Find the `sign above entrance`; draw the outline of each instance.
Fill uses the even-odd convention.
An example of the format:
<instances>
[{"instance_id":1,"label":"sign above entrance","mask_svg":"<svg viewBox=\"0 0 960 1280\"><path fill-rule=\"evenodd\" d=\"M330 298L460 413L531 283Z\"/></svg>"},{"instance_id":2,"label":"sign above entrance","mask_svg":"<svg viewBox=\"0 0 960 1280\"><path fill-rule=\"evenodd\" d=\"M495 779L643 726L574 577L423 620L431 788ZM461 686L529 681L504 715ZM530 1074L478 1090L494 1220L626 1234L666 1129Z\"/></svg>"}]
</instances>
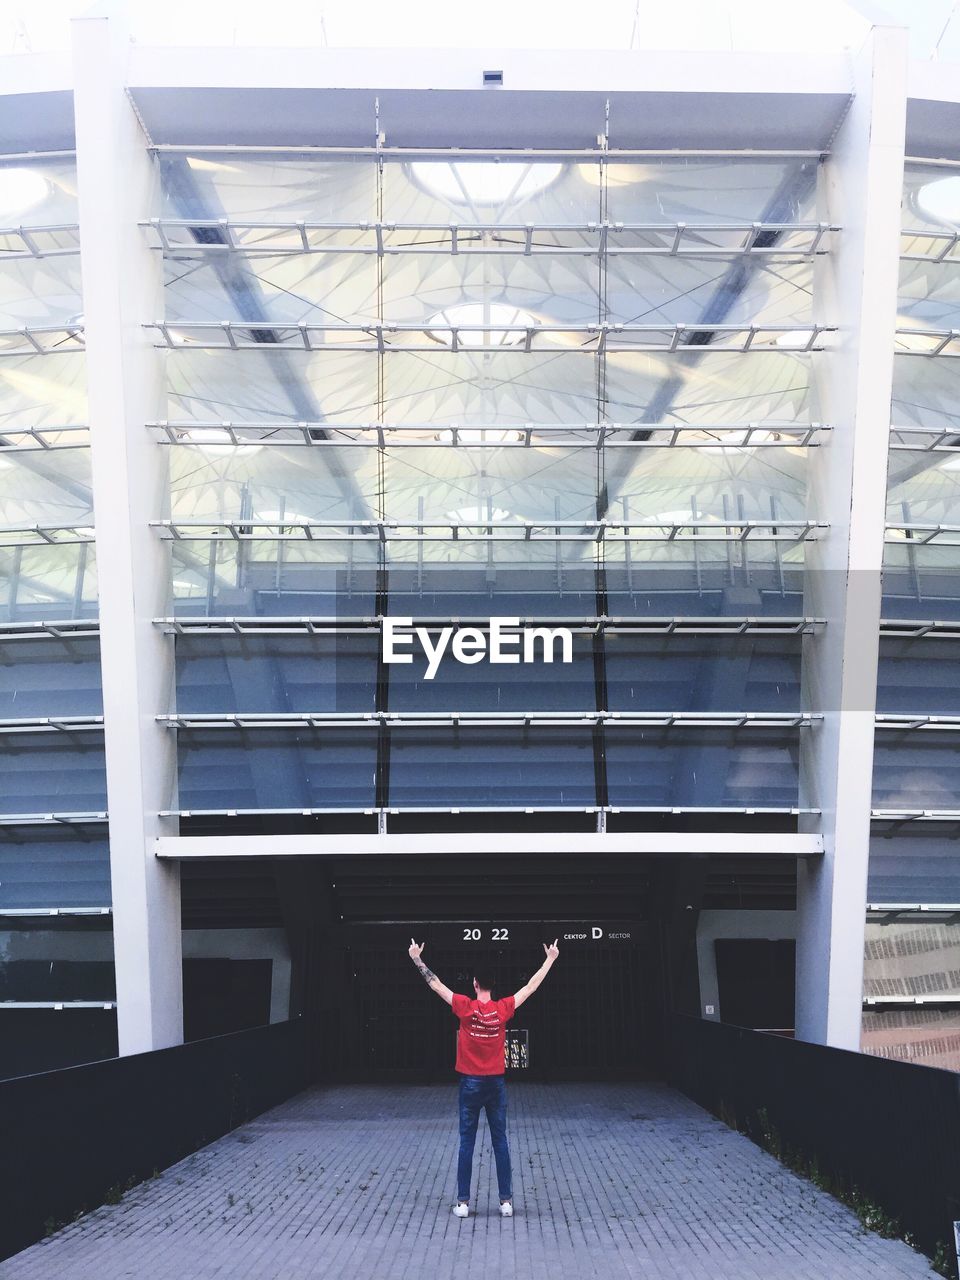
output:
<instances>
[{"instance_id":1,"label":"sign above entrance","mask_svg":"<svg viewBox=\"0 0 960 1280\"><path fill-rule=\"evenodd\" d=\"M640 941L644 927L635 920L624 922L596 921L457 921L413 922L401 924L392 921L381 924L367 924L350 927L375 932L379 938L388 933L397 937L397 945L408 942L412 932L418 939L423 938L428 946L494 949L519 947L539 949L541 944L557 938L559 946L589 947L607 943L625 944Z\"/></svg>"},{"instance_id":2,"label":"sign above entrance","mask_svg":"<svg viewBox=\"0 0 960 1280\"><path fill-rule=\"evenodd\" d=\"M382 659L387 664L413 664L415 646L419 645L428 662L424 679L433 680L441 663L448 654L458 663L472 665L485 661L494 664L573 663L573 633L565 627L521 626L519 617L491 617L488 623L477 626L432 628L414 625L411 617L384 617L382 627Z\"/></svg>"}]
</instances>

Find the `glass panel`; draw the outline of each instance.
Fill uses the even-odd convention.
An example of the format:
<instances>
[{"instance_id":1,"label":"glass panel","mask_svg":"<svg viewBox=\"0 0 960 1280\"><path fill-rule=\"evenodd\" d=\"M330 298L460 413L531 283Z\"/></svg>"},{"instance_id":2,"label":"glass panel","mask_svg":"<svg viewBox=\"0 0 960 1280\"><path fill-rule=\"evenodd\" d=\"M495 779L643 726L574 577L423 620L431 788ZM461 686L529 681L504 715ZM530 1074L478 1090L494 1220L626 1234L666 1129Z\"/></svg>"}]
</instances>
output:
<instances>
[{"instance_id":1,"label":"glass panel","mask_svg":"<svg viewBox=\"0 0 960 1280\"><path fill-rule=\"evenodd\" d=\"M608 702L610 710L643 710L794 711L800 710L800 636L730 638L682 636L658 637L608 633L605 639Z\"/></svg>"},{"instance_id":2,"label":"glass panel","mask_svg":"<svg viewBox=\"0 0 960 1280\"><path fill-rule=\"evenodd\" d=\"M608 217L613 221L649 223L683 221L688 223L749 222L759 220L779 223L814 219L818 160L811 158L753 158L740 160L728 157L653 158L640 160L613 160L608 163Z\"/></svg>"},{"instance_id":3,"label":"glass panel","mask_svg":"<svg viewBox=\"0 0 960 1280\"><path fill-rule=\"evenodd\" d=\"M111 902L109 853L106 826L99 824L70 830L35 827L8 829L0 843L0 906L5 909L109 906ZM18 807L22 811L30 807L29 801L23 800Z\"/></svg>"},{"instance_id":4,"label":"glass panel","mask_svg":"<svg viewBox=\"0 0 960 1280\"><path fill-rule=\"evenodd\" d=\"M905 542L885 546L883 577L883 616L897 618L950 620L960 617L960 561L957 547L913 546Z\"/></svg>"},{"instance_id":5,"label":"glass panel","mask_svg":"<svg viewBox=\"0 0 960 1280\"><path fill-rule=\"evenodd\" d=\"M871 839L869 869L868 901L875 903L960 903L960 859L953 826L946 829L938 826L912 826L909 834L875 835ZM911 808L922 804L919 798Z\"/></svg>"},{"instance_id":6,"label":"glass panel","mask_svg":"<svg viewBox=\"0 0 960 1280\"><path fill-rule=\"evenodd\" d=\"M578 633L573 636L573 662L560 667L540 662L533 664L492 664L486 660L474 665L461 664L447 653L432 680L424 680L426 664L423 648L416 640L410 650L414 659L412 664L391 664L388 668L390 710L414 712L471 710L486 711L553 710L590 711L596 709L594 666L591 636ZM516 737L522 736L522 729L516 728L511 731ZM431 640L437 644L437 631L431 631ZM519 646L511 651L519 654Z\"/></svg>"},{"instance_id":7,"label":"glass panel","mask_svg":"<svg viewBox=\"0 0 960 1280\"><path fill-rule=\"evenodd\" d=\"M390 736L390 805L397 807L591 806L596 804L593 743L591 730L562 730L532 726L528 729L444 728L392 729Z\"/></svg>"},{"instance_id":8,"label":"glass panel","mask_svg":"<svg viewBox=\"0 0 960 1280\"><path fill-rule=\"evenodd\" d=\"M186 616L269 616L366 617L375 616L378 549L371 541L261 542L196 542L172 544L173 612Z\"/></svg>"},{"instance_id":9,"label":"glass panel","mask_svg":"<svg viewBox=\"0 0 960 1280\"><path fill-rule=\"evenodd\" d=\"M740 259L710 259L663 255L636 256L626 255L609 259L606 271L606 318L615 323L631 325L686 324L701 320L718 324L808 325L812 323L812 267L808 261L766 263L761 260L745 263Z\"/></svg>"},{"instance_id":10,"label":"glass panel","mask_svg":"<svg viewBox=\"0 0 960 1280\"><path fill-rule=\"evenodd\" d=\"M901 1010L867 1011L863 1013L861 1047L863 1052L878 1056L956 1071L960 1069L960 1011L927 1009Z\"/></svg>"},{"instance_id":11,"label":"glass panel","mask_svg":"<svg viewBox=\"0 0 960 1280\"><path fill-rule=\"evenodd\" d=\"M22 621L40 619L96 618L98 610L96 565L93 542L68 545L15 547L0 548L0 621Z\"/></svg>"},{"instance_id":12,"label":"glass panel","mask_svg":"<svg viewBox=\"0 0 960 1280\"><path fill-rule=\"evenodd\" d=\"M0 427L30 427L84 423L87 419L85 358L82 353L65 351L49 355L7 356L0 360Z\"/></svg>"},{"instance_id":13,"label":"glass panel","mask_svg":"<svg viewBox=\"0 0 960 1280\"><path fill-rule=\"evenodd\" d=\"M162 193L161 217L179 219L216 219L224 216L250 221L362 221L376 217L376 160L371 157L320 159L306 155L259 155L250 159L233 152L219 156L213 153L194 156L163 154L159 159Z\"/></svg>"},{"instance_id":14,"label":"glass panel","mask_svg":"<svg viewBox=\"0 0 960 1280\"><path fill-rule=\"evenodd\" d=\"M45 159L41 157L6 161L0 165L0 227L48 227L60 224L76 224L78 220L75 161L71 158Z\"/></svg>"},{"instance_id":15,"label":"glass panel","mask_svg":"<svg viewBox=\"0 0 960 1280\"><path fill-rule=\"evenodd\" d=\"M612 616L631 617L704 616L770 616L797 617L803 615L803 547L767 542L687 542L668 543L607 542L604 553L608 613Z\"/></svg>"},{"instance_id":16,"label":"glass panel","mask_svg":"<svg viewBox=\"0 0 960 1280\"><path fill-rule=\"evenodd\" d=\"M428 325L504 326L489 336L467 332L462 340L469 345L515 346L523 341L523 328L538 325L596 325L603 317L599 255L559 257L545 253L525 257L515 252L503 255L493 252L451 255L401 254L385 259L383 275L382 314L386 322ZM450 345L450 338L439 332L435 341Z\"/></svg>"},{"instance_id":17,"label":"glass panel","mask_svg":"<svg viewBox=\"0 0 960 1280\"><path fill-rule=\"evenodd\" d=\"M892 404L892 420L895 425L914 425L941 428L960 427L960 361L949 358L936 358L924 359L917 356L901 354L895 356ZM903 465L909 467L908 459Z\"/></svg>"},{"instance_id":18,"label":"glass panel","mask_svg":"<svg viewBox=\"0 0 960 1280\"><path fill-rule=\"evenodd\" d=\"M111 933L27 930L0 931L0 1001L112 1001L117 999Z\"/></svg>"},{"instance_id":19,"label":"glass panel","mask_svg":"<svg viewBox=\"0 0 960 1280\"><path fill-rule=\"evenodd\" d=\"M601 219L600 161L572 164L550 159L516 160L507 153L504 157L460 158L453 161L427 158L409 162L386 158L383 169L383 215L385 220L422 223L539 223L580 224Z\"/></svg>"},{"instance_id":20,"label":"glass panel","mask_svg":"<svg viewBox=\"0 0 960 1280\"><path fill-rule=\"evenodd\" d=\"M332 636L219 635L177 636L176 641L176 708L181 714L228 712L266 713L271 712L374 711L379 638L369 633Z\"/></svg>"},{"instance_id":21,"label":"glass panel","mask_svg":"<svg viewBox=\"0 0 960 1280\"><path fill-rule=\"evenodd\" d=\"M960 734L930 731L908 733L891 730L878 730L875 742L873 793L875 807L887 809L904 807L909 808L953 809L957 807L957 798L960 793Z\"/></svg>"},{"instance_id":22,"label":"glass panel","mask_svg":"<svg viewBox=\"0 0 960 1280\"><path fill-rule=\"evenodd\" d=\"M231 447L178 447L170 450L171 518L178 520L243 521L270 523L304 520L336 521L376 518L376 502L378 457L375 449L342 447L328 449Z\"/></svg>"},{"instance_id":23,"label":"glass panel","mask_svg":"<svg viewBox=\"0 0 960 1280\"><path fill-rule=\"evenodd\" d=\"M68 256L4 259L0 272L0 329L21 327L83 325L79 254Z\"/></svg>"},{"instance_id":24,"label":"glass panel","mask_svg":"<svg viewBox=\"0 0 960 1280\"><path fill-rule=\"evenodd\" d=\"M798 805L798 766L799 746L797 730L679 730L610 728L605 732L609 800L613 806L790 807Z\"/></svg>"},{"instance_id":25,"label":"glass panel","mask_svg":"<svg viewBox=\"0 0 960 1280\"><path fill-rule=\"evenodd\" d=\"M48 716L102 715L102 698L98 639L90 638L63 642L51 639L35 641L19 640L0 643L0 718Z\"/></svg>"},{"instance_id":26,"label":"glass panel","mask_svg":"<svg viewBox=\"0 0 960 1280\"><path fill-rule=\"evenodd\" d=\"M920 452L892 450L889 459L887 519L894 524L960 524L960 452ZM955 560L958 551L954 548Z\"/></svg>"},{"instance_id":27,"label":"glass panel","mask_svg":"<svg viewBox=\"0 0 960 1280\"><path fill-rule=\"evenodd\" d=\"M5 758L4 768L0 773L0 813L98 812L106 810L105 768L102 733L72 731L68 733L47 732L4 735L2 741Z\"/></svg>"},{"instance_id":28,"label":"glass panel","mask_svg":"<svg viewBox=\"0 0 960 1280\"><path fill-rule=\"evenodd\" d=\"M557 341L557 351L520 352L506 348L488 352L452 352L438 346L436 354L394 351L384 358L384 419L391 423L522 424L528 422L595 422L597 418L597 356L591 353L567 349Z\"/></svg>"},{"instance_id":29,"label":"glass panel","mask_svg":"<svg viewBox=\"0 0 960 1280\"><path fill-rule=\"evenodd\" d=\"M373 806L377 732L375 728L355 731L337 729L329 732L260 730L244 733L228 730L179 732L178 736L179 806L185 809L211 809L360 808Z\"/></svg>"},{"instance_id":30,"label":"glass panel","mask_svg":"<svg viewBox=\"0 0 960 1280\"><path fill-rule=\"evenodd\" d=\"M881 713L960 715L960 688L957 681L957 664L958 650L955 641L927 638L912 640L881 638L878 680L877 711Z\"/></svg>"},{"instance_id":31,"label":"glass panel","mask_svg":"<svg viewBox=\"0 0 960 1280\"><path fill-rule=\"evenodd\" d=\"M165 417L172 421L341 422L352 423L378 420L378 360L376 352L338 352L334 347L317 353L264 346L264 350L212 351L181 349L166 353L168 401Z\"/></svg>"},{"instance_id":32,"label":"glass panel","mask_svg":"<svg viewBox=\"0 0 960 1280\"><path fill-rule=\"evenodd\" d=\"M703 354L686 350L671 354L636 351L610 351L606 355L605 418L615 422L742 423L781 423L817 421L818 410L811 377L810 356L777 352L734 353L710 352L707 346Z\"/></svg>"},{"instance_id":33,"label":"glass panel","mask_svg":"<svg viewBox=\"0 0 960 1280\"><path fill-rule=\"evenodd\" d=\"M805 450L790 448L739 448L708 444L690 448L608 448L604 457L604 476L611 499L609 517L618 520L656 520L673 523L699 519L722 528L725 520L800 521L807 519Z\"/></svg>"},{"instance_id":34,"label":"glass panel","mask_svg":"<svg viewBox=\"0 0 960 1280\"><path fill-rule=\"evenodd\" d=\"M880 923L867 921L865 933L864 997L923 997L960 995L960 925L955 923L900 921Z\"/></svg>"},{"instance_id":35,"label":"glass panel","mask_svg":"<svg viewBox=\"0 0 960 1280\"><path fill-rule=\"evenodd\" d=\"M0 524L16 526L37 524L91 527L93 520L91 461L89 448L47 450L37 450L0 453Z\"/></svg>"},{"instance_id":36,"label":"glass panel","mask_svg":"<svg viewBox=\"0 0 960 1280\"><path fill-rule=\"evenodd\" d=\"M383 481L385 518L410 525L426 521L509 527L526 522L596 520L598 472L597 448L535 447L498 447L495 443L488 447L453 448L447 447L396 448L385 451ZM450 555L449 542L445 545L426 545L423 553L433 559Z\"/></svg>"},{"instance_id":37,"label":"glass panel","mask_svg":"<svg viewBox=\"0 0 960 1280\"><path fill-rule=\"evenodd\" d=\"M272 256L260 253L226 257L214 254L191 260L192 269L185 273L183 258L165 259L164 309L166 321L221 321L324 325L375 323L379 315L378 258L372 254L340 253Z\"/></svg>"},{"instance_id":38,"label":"glass panel","mask_svg":"<svg viewBox=\"0 0 960 1280\"><path fill-rule=\"evenodd\" d=\"M505 616L532 617L582 617L594 615L597 609L595 543L542 541L534 542L480 542L434 543L427 554L424 543L395 541L386 544L389 592L389 612L395 615L445 618Z\"/></svg>"},{"instance_id":39,"label":"glass panel","mask_svg":"<svg viewBox=\"0 0 960 1280\"><path fill-rule=\"evenodd\" d=\"M908 164L905 169L902 227L912 233L902 238L902 253L938 261L913 261L906 259L901 262L898 325L941 328L956 328L960 314L960 276L957 272L956 238L958 205L956 168Z\"/></svg>"}]
</instances>

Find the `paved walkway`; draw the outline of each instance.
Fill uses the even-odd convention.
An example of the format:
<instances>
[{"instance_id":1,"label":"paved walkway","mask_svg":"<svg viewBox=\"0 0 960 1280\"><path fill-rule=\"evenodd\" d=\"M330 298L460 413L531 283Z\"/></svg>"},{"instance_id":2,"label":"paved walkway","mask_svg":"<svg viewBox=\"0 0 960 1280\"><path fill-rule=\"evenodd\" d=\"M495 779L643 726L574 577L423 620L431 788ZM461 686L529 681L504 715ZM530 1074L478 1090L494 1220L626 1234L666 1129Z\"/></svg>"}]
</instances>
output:
<instances>
[{"instance_id":1,"label":"paved walkway","mask_svg":"<svg viewBox=\"0 0 960 1280\"><path fill-rule=\"evenodd\" d=\"M638 1278L653 1280L883 1280L894 1277L933 1278L926 1261L903 1244L863 1233L854 1215L679 1095L661 1085L522 1085L511 1087L510 1099L516 1217L500 1219L488 1135L477 1145L475 1213L465 1221L451 1217L455 1180L455 1086L381 1088L358 1086L308 1091L197 1153L123 1197L0 1265L1 1280L293 1280L495 1280L570 1280Z\"/></svg>"}]
</instances>

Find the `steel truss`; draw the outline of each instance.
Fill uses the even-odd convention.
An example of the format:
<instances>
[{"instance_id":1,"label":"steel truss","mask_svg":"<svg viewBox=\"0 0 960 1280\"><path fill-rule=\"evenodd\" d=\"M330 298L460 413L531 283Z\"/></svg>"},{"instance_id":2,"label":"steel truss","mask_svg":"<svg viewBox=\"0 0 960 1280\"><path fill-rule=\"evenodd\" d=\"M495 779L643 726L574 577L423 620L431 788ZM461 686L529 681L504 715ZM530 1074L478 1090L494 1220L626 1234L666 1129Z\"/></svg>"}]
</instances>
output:
<instances>
[{"instance_id":1,"label":"steel truss","mask_svg":"<svg viewBox=\"0 0 960 1280\"><path fill-rule=\"evenodd\" d=\"M960 356L960 329L947 329L936 327L903 327L896 330L896 352L900 355L936 356L955 357Z\"/></svg>"},{"instance_id":2,"label":"steel truss","mask_svg":"<svg viewBox=\"0 0 960 1280\"><path fill-rule=\"evenodd\" d=\"M710 324L700 323L648 325L607 323L550 325L507 322L493 325L417 323L329 324L186 320L177 322L157 322L144 326L157 334L157 345L175 350L303 350L313 352L365 351L382 353L390 350L437 353L438 346L455 354L503 352L556 354L560 350L583 354L617 351L647 351L667 353L683 350L734 352L769 351L792 354L822 350L825 337L836 332L834 325ZM564 347L564 338L576 345Z\"/></svg>"},{"instance_id":3,"label":"steel truss","mask_svg":"<svg viewBox=\"0 0 960 1280\"><path fill-rule=\"evenodd\" d=\"M154 218L140 224L153 232L154 246L175 258L203 258L214 254L239 253L249 257L327 253L390 256L402 255L463 256L493 255L536 256L672 256L706 258L753 256L776 260L808 258L828 252L830 235L841 230L838 225L822 222L703 222L639 223L615 221L589 221L576 223L422 222L367 220L351 222L322 221Z\"/></svg>"},{"instance_id":4,"label":"steel truss","mask_svg":"<svg viewBox=\"0 0 960 1280\"><path fill-rule=\"evenodd\" d=\"M443 446L468 449L541 446L581 448L721 447L738 448L817 447L832 428L823 423L621 423L617 422L520 424L382 423L343 424L300 422L163 421L145 424L160 443L195 447L235 445L391 448L395 446L430 448Z\"/></svg>"},{"instance_id":5,"label":"steel truss","mask_svg":"<svg viewBox=\"0 0 960 1280\"><path fill-rule=\"evenodd\" d=\"M824 620L815 618L767 617L669 617L657 618L597 617L531 617L519 619L523 626L559 626L587 634L610 633L662 635L738 635L749 634L790 635L811 633L824 625ZM169 633L179 635L257 635L328 635L379 632L385 615L364 618L266 617L169 617L155 619L155 623ZM451 619L434 616L414 618L412 625L431 629L450 625ZM489 630L490 618L458 616L456 624L470 626L482 631Z\"/></svg>"},{"instance_id":6,"label":"steel truss","mask_svg":"<svg viewBox=\"0 0 960 1280\"><path fill-rule=\"evenodd\" d=\"M88 447L90 443L90 430L88 424L45 424L33 426L5 426L0 429L0 451L7 452L33 450L48 450L56 448L67 448Z\"/></svg>"},{"instance_id":7,"label":"steel truss","mask_svg":"<svg viewBox=\"0 0 960 1280\"><path fill-rule=\"evenodd\" d=\"M796 544L812 539L827 525L822 521L787 521L727 520L716 519L679 522L584 520L511 523L428 521L414 523L379 520L330 521L316 520L267 521L241 518L233 521L166 520L150 521L162 538L178 541L230 542L285 541L441 542L500 542L504 543L545 542L768 542Z\"/></svg>"},{"instance_id":8,"label":"steel truss","mask_svg":"<svg viewBox=\"0 0 960 1280\"><path fill-rule=\"evenodd\" d=\"M900 524L887 524L885 542L892 545L929 546L960 546L960 524L928 523L904 523Z\"/></svg>"},{"instance_id":9,"label":"steel truss","mask_svg":"<svg viewBox=\"0 0 960 1280\"><path fill-rule=\"evenodd\" d=\"M822 719L822 715L803 712L756 713L752 712L647 712L613 711L552 712L547 711L507 712L372 712L162 714L156 717L158 722L180 730L224 729L375 728L382 726L402 728L459 727L577 727L588 725L615 727L755 729L809 727Z\"/></svg>"},{"instance_id":10,"label":"steel truss","mask_svg":"<svg viewBox=\"0 0 960 1280\"><path fill-rule=\"evenodd\" d=\"M893 425L890 429L890 449L896 451L931 452L945 451L950 452L960 449L960 425L950 428L938 427Z\"/></svg>"},{"instance_id":11,"label":"steel truss","mask_svg":"<svg viewBox=\"0 0 960 1280\"><path fill-rule=\"evenodd\" d=\"M13 329L8 328L0 329L0 357L55 354L85 349L83 324L23 326Z\"/></svg>"},{"instance_id":12,"label":"steel truss","mask_svg":"<svg viewBox=\"0 0 960 1280\"><path fill-rule=\"evenodd\" d=\"M0 525L0 547L77 544L95 542L95 533L92 525L73 525L21 524L21 525Z\"/></svg>"},{"instance_id":13,"label":"steel truss","mask_svg":"<svg viewBox=\"0 0 960 1280\"><path fill-rule=\"evenodd\" d=\"M901 261L924 261L940 263L949 262L960 256L960 230L936 230L929 228L905 228L901 234Z\"/></svg>"},{"instance_id":14,"label":"steel truss","mask_svg":"<svg viewBox=\"0 0 960 1280\"><path fill-rule=\"evenodd\" d=\"M80 251L79 225L74 223L38 225L0 228L0 262L27 258L38 259L77 255Z\"/></svg>"}]
</instances>

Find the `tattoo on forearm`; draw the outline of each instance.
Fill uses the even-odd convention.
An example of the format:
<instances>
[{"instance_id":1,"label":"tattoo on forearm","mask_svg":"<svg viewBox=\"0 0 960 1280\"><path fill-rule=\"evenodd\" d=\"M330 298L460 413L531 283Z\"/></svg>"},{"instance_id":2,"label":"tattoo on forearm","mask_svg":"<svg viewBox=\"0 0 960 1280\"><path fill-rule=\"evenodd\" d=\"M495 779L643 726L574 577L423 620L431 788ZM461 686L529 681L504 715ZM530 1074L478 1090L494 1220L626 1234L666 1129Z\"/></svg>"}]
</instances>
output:
<instances>
[{"instance_id":1,"label":"tattoo on forearm","mask_svg":"<svg viewBox=\"0 0 960 1280\"><path fill-rule=\"evenodd\" d=\"M416 958L415 963L417 968L424 980L429 985L435 979L436 975L427 967L425 963Z\"/></svg>"}]
</instances>

